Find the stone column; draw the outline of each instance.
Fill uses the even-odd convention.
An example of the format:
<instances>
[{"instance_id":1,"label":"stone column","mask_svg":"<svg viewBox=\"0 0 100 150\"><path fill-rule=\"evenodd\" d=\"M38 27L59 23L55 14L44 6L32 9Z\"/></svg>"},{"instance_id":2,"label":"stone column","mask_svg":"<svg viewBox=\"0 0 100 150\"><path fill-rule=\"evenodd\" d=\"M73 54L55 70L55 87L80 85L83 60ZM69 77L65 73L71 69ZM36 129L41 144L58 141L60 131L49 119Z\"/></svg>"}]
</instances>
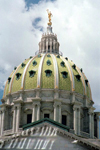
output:
<instances>
[{"instance_id":1,"label":"stone column","mask_svg":"<svg viewBox=\"0 0 100 150\"><path fill-rule=\"evenodd\" d=\"M94 138L94 113L92 113L91 118L92 116L91 120L92 118L91 122L92 121L91 125L92 127L92 138Z\"/></svg>"},{"instance_id":2,"label":"stone column","mask_svg":"<svg viewBox=\"0 0 100 150\"><path fill-rule=\"evenodd\" d=\"M2 121L0 122L2 122L1 127L1 135L3 135L4 127L4 122L5 114L5 110L3 108L2 113L2 118L1 116Z\"/></svg>"},{"instance_id":3,"label":"stone column","mask_svg":"<svg viewBox=\"0 0 100 150\"><path fill-rule=\"evenodd\" d=\"M32 122L36 121L35 120L35 105L33 105L33 109L32 116Z\"/></svg>"},{"instance_id":4,"label":"stone column","mask_svg":"<svg viewBox=\"0 0 100 150\"><path fill-rule=\"evenodd\" d=\"M52 54L52 39L50 39L50 51Z\"/></svg>"},{"instance_id":5,"label":"stone column","mask_svg":"<svg viewBox=\"0 0 100 150\"><path fill-rule=\"evenodd\" d=\"M99 116L97 116L97 137L99 140Z\"/></svg>"},{"instance_id":6,"label":"stone column","mask_svg":"<svg viewBox=\"0 0 100 150\"><path fill-rule=\"evenodd\" d=\"M15 132L16 126L16 108L14 106L13 113L13 134Z\"/></svg>"},{"instance_id":7,"label":"stone column","mask_svg":"<svg viewBox=\"0 0 100 150\"><path fill-rule=\"evenodd\" d=\"M59 123L61 123L61 105L59 105Z\"/></svg>"},{"instance_id":8,"label":"stone column","mask_svg":"<svg viewBox=\"0 0 100 150\"><path fill-rule=\"evenodd\" d=\"M78 122L77 123L78 135L80 135L80 108L78 108L78 119L77 117L78 121L77 119Z\"/></svg>"},{"instance_id":9,"label":"stone column","mask_svg":"<svg viewBox=\"0 0 100 150\"><path fill-rule=\"evenodd\" d=\"M92 136L92 113L89 113L89 129L90 139Z\"/></svg>"},{"instance_id":10,"label":"stone column","mask_svg":"<svg viewBox=\"0 0 100 150\"><path fill-rule=\"evenodd\" d=\"M16 112L17 110L16 115L16 132L18 132L19 128L20 116L20 108L22 107L18 106L17 105L16 109L17 107Z\"/></svg>"},{"instance_id":11,"label":"stone column","mask_svg":"<svg viewBox=\"0 0 100 150\"><path fill-rule=\"evenodd\" d=\"M57 106L54 102L54 121L57 121Z\"/></svg>"},{"instance_id":12,"label":"stone column","mask_svg":"<svg viewBox=\"0 0 100 150\"><path fill-rule=\"evenodd\" d=\"M73 108L74 114L73 112L74 124L74 129L76 135L77 133L77 108L75 107Z\"/></svg>"},{"instance_id":13,"label":"stone column","mask_svg":"<svg viewBox=\"0 0 100 150\"><path fill-rule=\"evenodd\" d=\"M46 39L46 52L48 52L48 39Z\"/></svg>"},{"instance_id":14,"label":"stone column","mask_svg":"<svg viewBox=\"0 0 100 150\"><path fill-rule=\"evenodd\" d=\"M38 104L37 107L37 120L41 119L40 118L40 104Z\"/></svg>"}]
</instances>

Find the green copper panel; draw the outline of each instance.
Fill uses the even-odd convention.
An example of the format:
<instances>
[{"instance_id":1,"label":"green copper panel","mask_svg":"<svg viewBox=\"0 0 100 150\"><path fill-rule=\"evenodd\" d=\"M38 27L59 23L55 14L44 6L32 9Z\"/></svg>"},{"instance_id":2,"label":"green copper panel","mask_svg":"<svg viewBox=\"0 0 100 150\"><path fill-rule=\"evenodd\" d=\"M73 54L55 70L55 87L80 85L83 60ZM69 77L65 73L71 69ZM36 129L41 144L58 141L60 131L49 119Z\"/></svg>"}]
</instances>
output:
<instances>
[{"instance_id":1,"label":"green copper panel","mask_svg":"<svg viewBox=\"0 0 100 150\"><path fill-rule=\"evenodd\" d=\"M65 64L64 68L63 66L61 66L62 59L56 57L57 62L58 64L59 78L59 89L61 90L65 90L70 91L71 89L71 85L70 76L67 68ZM62 73L64 71L68 72L67 78L63 78L61 71Z\"/></svg>"},{"instance_id":2,"label":"green copper panel","mask_svg":"<svg viewBox=\"0 0 100 150\"><path fill-rule=\"evenodd\" d=\"M34 58L34 59L31 63L27 71L25 81L25 88L24 86L25 90L30 89L38 88L37 87L37 81L38 69L40 61L42 57L38 57ZM29 75L29 71L31 71L32 70L36 71L33 77L30 77ZM33 61L34 61L38 64L34 65L33 65Z\"/></svg>"},{"instance_id":3,"label":"green copper panel","mask_svg":"<svg viewBox=\"0 0 100 150\"><path fill-rule=\"evenodd\" d=\"M23 67L21 65L20 67L16 73L20 73L21 75L19 79L17 80L16 81L16 76L15 74L12 86L12 91L10 92L14 93L12 92L16 92L20 90L21 90L21 85L23 70L24 72L25 67L21 68ZM26 65L30 59L28 59L23 62L25 65Z\"/></svg>"},{"instance_id":4,"label":"green copper panel","mask_svg":"<svg viewBox=\"0 0 100 150\"><path fill-rule=\"evenodd\" d=\"M78 69L73 69L72 65L73 67L73 61L72 63L69 61L68 61L72 69L74 76L75 86L75 92L82 94L83 94L83 86L81 78L80 77L80 81L77 81L76 77L75 76L76 75L78 75L79 74L77 70Z\"/></svg>"},{"instance_id":5,"label":"green copper panel","mask_svg":"<svg viewBox=\"0 0 100 150\"><path fill-rule=\"evenodd\" d=\"M54 89L54 66L53 62L52 57L48 57L46 56L44 60L42 72L42 81L41 88ZM45 70L49 70L48 69L52 71L51 76L47 77L45 71ZM51 65L49 66L48 67L47 62L48 58L51 62Z\"/></svg>"}]
</instances>

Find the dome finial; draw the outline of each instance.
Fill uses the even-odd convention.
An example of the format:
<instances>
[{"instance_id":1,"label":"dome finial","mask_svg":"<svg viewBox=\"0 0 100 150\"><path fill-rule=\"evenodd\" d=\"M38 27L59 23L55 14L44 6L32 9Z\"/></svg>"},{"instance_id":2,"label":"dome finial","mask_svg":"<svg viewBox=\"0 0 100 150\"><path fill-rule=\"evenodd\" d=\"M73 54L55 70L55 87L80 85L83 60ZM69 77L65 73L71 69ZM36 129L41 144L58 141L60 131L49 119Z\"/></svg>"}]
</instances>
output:
<instances>
[{"instance_id":1,"label":"dome finial","mask_svg":"<svg viewBox=\"0 0 100 150\"><path fill-rule=\"evenodd\" d=\"M53 16L51 12L50 13L49 9L46 10L48 14L48 18L49 20L48 25L51 26L52 25L51 18Z\"/></svg>"}]
</instances>

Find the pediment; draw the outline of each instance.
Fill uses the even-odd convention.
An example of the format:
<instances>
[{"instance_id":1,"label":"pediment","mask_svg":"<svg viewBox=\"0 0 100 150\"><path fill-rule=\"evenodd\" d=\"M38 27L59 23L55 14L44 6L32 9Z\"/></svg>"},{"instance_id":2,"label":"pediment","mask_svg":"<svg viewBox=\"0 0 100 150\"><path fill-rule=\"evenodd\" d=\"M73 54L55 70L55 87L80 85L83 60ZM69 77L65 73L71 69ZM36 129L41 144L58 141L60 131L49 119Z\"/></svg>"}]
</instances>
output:
<instances>
[{"instance_id":1,"label":"pediment","mask_svg":"<svg viewBox=\"0 0 100 150\"><path fill-rule=\"evenodd\" d=\"M14 135L13 136L9 136L5 141L1 140L0 141L0 149L5 150L9 149L12 150L18 150L16 149L22 150L23 148L23 150L27 149L32 150L39 150L37 149L43 150L41 149L48 150L68 150L66 149L75 150L79 149L82 150L89 150L89 147L83 144L82 145L82 141L85 143L83 139L71 133L69 133L67 129L64 129L64 126L61 126L61 128L59 122L57 127L54 121L54 124L48 120L47 119L42 122L43 123L37 122L34 123L36 124L31 124L27 126L29 128L25 128L25 125L22 132Z\"/></svg>"}]
</instances>

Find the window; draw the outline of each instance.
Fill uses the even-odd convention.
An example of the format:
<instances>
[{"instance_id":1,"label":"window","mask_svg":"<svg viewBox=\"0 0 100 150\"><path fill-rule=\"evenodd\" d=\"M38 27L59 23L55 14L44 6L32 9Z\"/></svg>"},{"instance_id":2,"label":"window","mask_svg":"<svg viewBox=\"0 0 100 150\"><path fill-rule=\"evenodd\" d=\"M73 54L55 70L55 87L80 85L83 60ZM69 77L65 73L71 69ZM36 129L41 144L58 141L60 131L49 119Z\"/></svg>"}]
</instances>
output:
<instances>
[{"instance_id":1,"label":"window","mask_svg":"<svg viewBox=\"0 0 100 150\"><path fill-rule=\"evenodd\" d=\"M33 56L30 56L30 60L32 57Z\"/></svg>"},{"instance_id":2,"label":"window","mask_svg":"<svg viewBox=\"0 0 100 150\"><path fill-rule=\"evenodd\" d=\"M67 59L69 58L65 57L66 60L69 60Z\"/></svg>"},{"instance_id":3,"label":"window","mask_svg":"<svg viewBox=\"0 0 100 150\"><path fill-rule=\"evenodd\" d=\"M50 45L48 45L48 51L50 51Z\"/></svg>"},{"instance_id":4,"label":"window","mask_svg":"<svg viewBox=\"0 0 100 150\"><path fill-rule=\"evenodd\" d=\"M21 75L21 73L16 73L16 80L19 80Z\"/></svg>"},{"instance_id":5,"label":"window","mask_svg":"<svg viewBox=\"0 0 100 150\"><path fill-rule=\"evenodd\" d=\"M85 80L86 86L88 86L88 80Z\"/></svg>"},{"instance_id":6,"label":"window","mask_svg":"<svg viewBox=\"0 0 100 150\"><path fill-rule=\"evenodd\" d=\"M65 67L65 64L63 60L60 64L62 67Z\"/></svg>"},{"instance_id":7,"label":"window","mask_svg":"<svg viewBox=\"0 0 100 150\"><path fill-rule=\"evenodd\" d=\"M79 81L80 81L81 76L79 75L75 75L78 82Z\"/></svg>"},{"instance_id":8,"label":"window","mask_svg":"<svg viewBox=\"0 0 100 150\"><path fill-rule=\"evenodd\" d=\"M57 58L60 58L60 55L57 55Z\"/></svg>"},{"instance_id":9,"label":"window","mask_svg":"<svg viewBox=\"0 0 100 150\"><path fill-rule=\"evenodd\" d=\"M11 77L9 77L8 80L8 85L10 83L11 79Z\"/></svg>"},{"instance_id":10,"label":"window","mask_svg":"<svg viewBox=\"0 0 100 150\"><path fill-rule=\"evenodd\" d=\"M49 114L44 114L44 118L49 118Z\"/></svg>"},{"instance_id":11,"label":"window","mask_svg":"<svg viewBox=\"0 0 100 150\"><path fill-rule=\"evenodd\" d=\"M14 70L18 69L16 68L18 67L14 67Z\"/></svg>"},{"instance_id":12,"label":"window","mask_svg":"<svg viewBox=\"0 0 100 150\"><path fill-rule=\"evenodd\" d=\"M52 73L52 71L50 70L45 70L46 76L46 77L50 77Z\"/></svg>"},{"instance_id":13,"label":"window","mask_svg":"<svg viewBox=\"0 0 100 150\"><path fill-rule=\"evenodd\" d=\"M62 124L64 125L68 125L66 124L67 118L67 116L66 115L62 115Z\"/></svg>"},{"instance_id":14,"label":"window","mask_svg":"<svg viewBox=\"0 0 100 150\"><path fill-rule=\"evenodd\" d=\"M23 64L22 62L21 67L24 68L25 66L24 62Z\"/></svg>"},{"instance_id":15,"label":"window","mask_svg":"<svg viewBox=\"0 0 100 150\"><path fill-rule=\"evenodd\" d=\"M27 124L30 123L31 123L32 119L32 114L27 114Z\"/></svg>"},{"instance_id":16,"label":"window","mask_svg":"<svg viewBox=\"0 0 100 150\"><path fill-rule=\"evenodd\" d=\"M74 65L76 64L72 65L72 67L75 71L76 69L76 65Z\"/></svg>"},{"instance_id":17,"label":"window","mask_svg":"<svg viewBox=\"0 0 100 150\"><path fill-rule=\"evenodd\" d=\"M29 72L29 77L34 77L34 76L36 72L37 71L31 70Z\"/></svg>"},{"instance_id":18,"label":"window","mask_svg":"<svg viewBox=\"0 0 100 150\"><path fill-rule=\"evenodd\" d=\"M37 63L34 59L33 64L34 67L35 65L36 67Z\"/></svg>"},{"instance_id":19,"label":"window","mask_svg":"<svg viewBox=\"0 0 100 150\"><path fill-rule=\"evenodd\" d=\"M48 61L46 62L49 67L51 65L51 61L50 60L46 60Z\"/></svg>"},{"instance_id":20,"label":"window","mask_svg":"<svg viewBox=\"0 0 100 150\"><path fill-rule=\"evenodd\" d=\"M68 74L68 72L64 71L62 72L61 73L63 78L67 78Z\"/></svg>"}]
</instances>

